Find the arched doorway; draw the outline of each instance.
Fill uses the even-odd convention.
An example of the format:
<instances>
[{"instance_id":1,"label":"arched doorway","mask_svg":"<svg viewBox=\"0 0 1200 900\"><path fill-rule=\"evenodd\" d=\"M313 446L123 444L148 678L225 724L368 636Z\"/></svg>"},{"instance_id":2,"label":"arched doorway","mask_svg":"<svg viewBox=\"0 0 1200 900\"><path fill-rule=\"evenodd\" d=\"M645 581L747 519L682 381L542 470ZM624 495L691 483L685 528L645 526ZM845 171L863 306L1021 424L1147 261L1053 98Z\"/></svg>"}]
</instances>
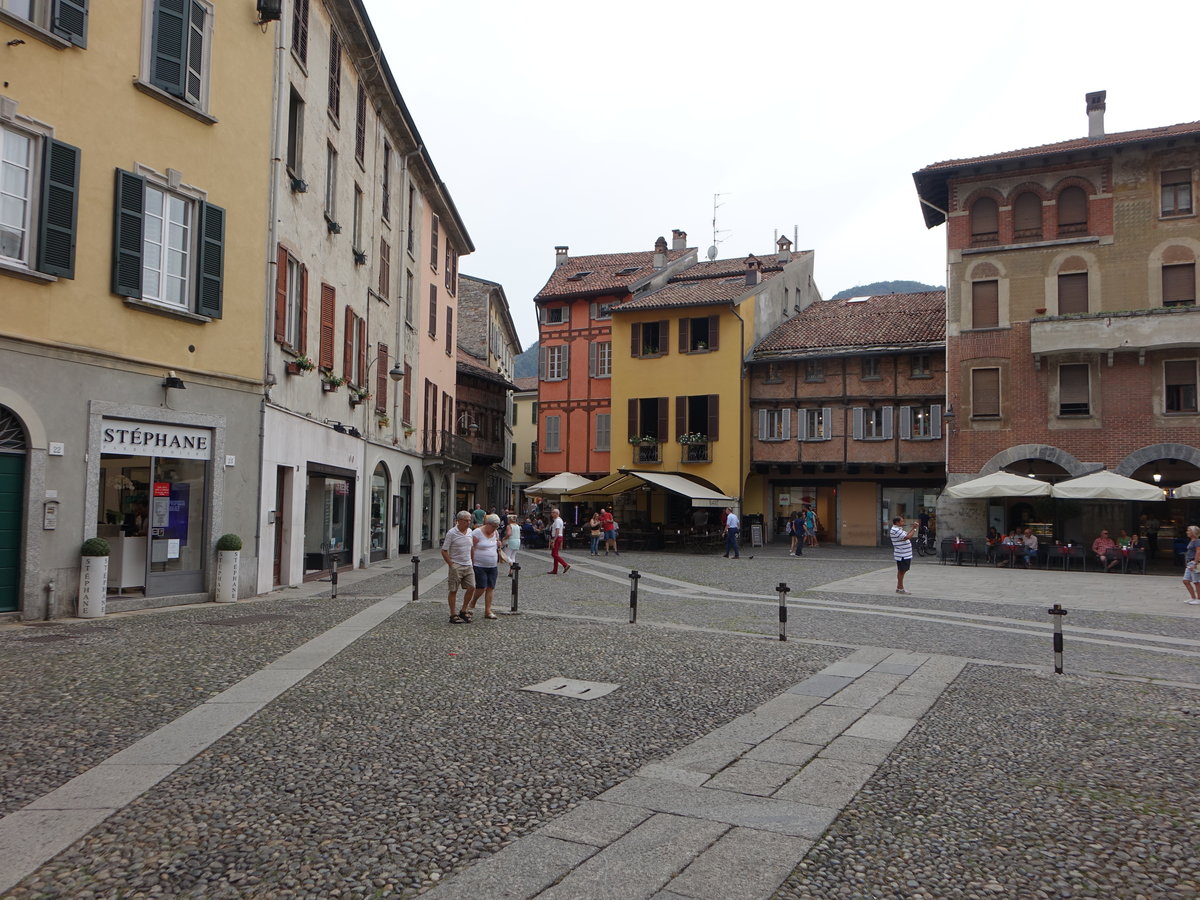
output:
<instances>
[{"instance_id":1,"label":"arched doorway","mask_svg":"<svg viewBox=\"0 0 1200 900\"><path fill-rule=\"evenodd\" d=\"M422 509L422 526L421 540L423 549L428 549L432 547L433 519L433 475L426 471L423 484Z\"/></svg>"},{"instance_id":2,"label":"arched doorway","mask_svg":"<svg viewBox=\"0 0 1200 900\"><path fill-rule=\"evenodd\" d=\"M0 612L12 612L18 610L21 585L22 516L28 443L24 427L12 411L0 406Z\"/></svg>"},{"instance_id":3,"label":"arched doorway","mask_svg":"<svg viewBox=\"0 0 1200 900\"><path fill-rule=\"evenodd\" d=\"M395 523L398 527L397 536L397 552L408 554L411 550L411 513L413 486L413 477L410 469L405 467L401 479L396 504Z\"/></svg>"},{"instance_id":4,"label":"arched doorway","mask_svg":"<svg viewBox=\"0 0 1200 900\"><path fill-rule=\"evenodd\" d=\"M371 477L370 490L370 561L374 562L388 558L388 500L390 492L390 482L388 470L382 461L377 464Z\"/></svg>"}]
</instances>

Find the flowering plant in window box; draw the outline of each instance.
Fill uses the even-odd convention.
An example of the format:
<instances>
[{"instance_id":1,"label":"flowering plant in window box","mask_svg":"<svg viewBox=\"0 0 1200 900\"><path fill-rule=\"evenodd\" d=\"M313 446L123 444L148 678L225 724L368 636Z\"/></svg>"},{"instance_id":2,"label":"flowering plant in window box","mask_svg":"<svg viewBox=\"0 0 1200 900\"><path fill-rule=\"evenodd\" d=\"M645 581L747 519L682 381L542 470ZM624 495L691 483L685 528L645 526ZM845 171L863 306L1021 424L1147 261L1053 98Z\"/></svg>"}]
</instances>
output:
<instances>
[{"instance_id":1,"label":"flowering plant in window box","mask_svg":"<svg viewBox=\"0 0 1200 900\"><path fill-rule=\"evenodd\" d=\"M364 387L351 387L349 391L349 401L352 406L355 406L369 398L371 395L370 391Z\"/></svg>"},{"instance_id":2,"label":"flowering plant in window box","mask_svg":"<svg viewBox=\"0 0 1200 900\"><path fill-rule=\"evenodd\" d=\"M379 414L377 417L377 423L380 428L388 428L390 425L390 417L386 414Z\"/></svg>"},{"instance_id":3,"label":"flowering plant in window box","mask_svg":"<svg viewBox=\"0 0 1200 900\"><path fill-rule=\"evenodd\" d=\"M304 355L300 355L286 362L286 370L289 375L299 375L314 369L315 365L311 359Z\"/></svg>"},{"instance_id":4,"label":"flowering plant in window box","mask_svg":"<svg viewBox=\"0 0 1200 900\"><path fill-rule=\"evenodd\" d=\"M658 439L656 436L648 435L643 435L639 436L632 436L628 439L630 444L639 445L649 445L658 443Z\"/></svg>"},{"instance_id":5,"label":"flowering plant in window box","mask_svg":"<svg viewBox=\"0 0 1200 900\"><path fill-rule=\"evenodd\" d=\"M415 433L416 429L412 426L406 425L404 427L404 431L405 437L411 437Z\"/></svg>"},{"instance_id":6,"label":"flowering plant in window box","mask_svg":"<svg viewBox=\"0 0 1200 900\"><path fill-rule=\"evenodd\" d=\"M681 444L701 444L708 443L709 439L707 435L699 433L689 433L680 434L677 441Z\"/></svg>"},{"instance_id":7,"label":"flowering plant in window box","mask_svg":"<svg viewBox=\"0 0 1200 900\"><path fill-rule=\"evenodd\" d=\"M344 377L331 373L325 375L322 380L322 389L326 392L335 392L338 388L346 383Z\"/></svg>"}]
</instances>

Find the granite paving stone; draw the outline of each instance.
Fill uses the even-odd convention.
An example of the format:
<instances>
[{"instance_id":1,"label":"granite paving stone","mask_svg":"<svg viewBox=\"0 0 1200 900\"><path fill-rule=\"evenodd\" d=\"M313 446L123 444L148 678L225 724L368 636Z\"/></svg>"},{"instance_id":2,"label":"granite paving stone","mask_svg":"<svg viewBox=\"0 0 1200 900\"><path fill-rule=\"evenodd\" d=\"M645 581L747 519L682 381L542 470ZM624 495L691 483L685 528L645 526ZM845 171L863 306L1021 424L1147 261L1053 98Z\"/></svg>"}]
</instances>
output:
<instances>
[{"instance_id":1,"label":"granite paving stone","mask_svg":"<svg viewBox=\"0 0 1200 900\"><path fill-rule=\"evenodd\" d=\"M652 778L697 786L704 784L712 776L708 774L690 769L676 767L663 763L649 763L637 771L638 776L646 778Z\"/></svg>"},{"instance_id":2,"label":"granite paving stone","mask_svg":"<svg viewBox=\"0 0 1200 900\"><path fill-rule=\"evenodd\" d=\"M606 846L619 838L651 816L652 811L631 806L593 801L587 801L574 809L550 821L538 833L544 836L579 842L598 847Z\"/></svg>"},{"instance_id":3,"label":"granite paving stone","mask_svg":"<svg viewBox=\"0 0 1200 900\"><path fill-rule=\"evenodd\" d=\"M781 730L777 736L781 739L811 744L825 744L832 740L863 715L865 710L852 707L839 707L823 705L813 709L792 725Z\"/></svg>"},{"instance_id":4,"label":"granite paving stone","mask_svg":"<svg viewBox=\"0 0 1200 900\"><path fill-rule=\"evenodd\" d=\"M445 882L422 895L431 900L528 900L538 895L599 851L585 844L538 835L531 835L463 872L452 882Z\"/></svg>"},{"instance_id":5,"label":"granite paving stone","mask_svg":"<svg viewBox=\"0 0 1200 900\"><path fill-rule=\"evenodd\" d=\"M904 717L868 713L849 727L846 731L846 736L868 738L885 741L901 741L917 723L917 719Z\"/></svg>"},{"instance_id":6,"label":"granite paving stone","mask_svg":"<svg viewBox=\"0 0 1200 900\"><path fill-rule=\"evenodd\" d=\"M908 677L896 687L895 693L925 696L935 698L941 695L950 682L940 677L925 676L919 671L913 675Z\"/></svg>"},{"instance_id":7,"label":"granite paving stone","mask_svg":"<svg viewBox=\"0 0 1200 900\"><path fill-rule=\"evenodd\" d=\"M856 676L824 674L817 674L801 682L789 689L789 693L793 694L810 696L816 698L826 698L832 696L854 682Z\"/></svg>"},{"instance_id":8,"label":"granite paving stone","mask_svg":"<svg viewBox=\"0 0 1200 900\"><path fill-rule=\"evenodd\" d=\"M668 884L667 889L681 896L698 900L759 900L770 896L784 880L812 845L810 840L745 828L733 828L699 856L679 875Z\"/></svg>"},{"instance_id":9,"label":"granite paving stone","mask_svg":"<svg viewBox=\"0 0 1200 900\"><path fill-rule=\"evenodd\" d=\"M799 766L752 759L740 759L710 778L704 783L706 787L762 796L770 796L781 786L796 774Z\"/></svg>"},{"instance_id":10,"label":"granite paving stone","mask_svg":"<svg viewBox=\"0 0 1200 900\"><path fill-rule=\"evenodd\" d=\"M848 660L843 660L826 667L819 672L813 678L820 678L824 676L833 676L853 679L865 674L879 664L867 661L859 662L852 662ZM804 691L795 691L799 693L804 693Z\"/></svg>"},{"instance_id":11,"label":"granite paving stone","mask_svg":"<svg viewBox=\"0 0 1200 900\"><path fill-rule=\"evenodd\" d=\"M846 805L877 770L877 766L824 757L818 757L810 762L793 778L775 792L774 796L779 799L790 800L838 809Z\"/></svg>"},{"instance_id":12,"label":"granite paving stone","mask_svg":"<svg viewBox=\"0 0 1200 900\"><path fill-rule=\"evenodd\" d=\"M745 754L745 758L800 767L821 751L821 744L809 744L773 737L759 744Z\"/></svg>"},{"instance_id":13,"label":"granite paving stone","mask_svg":"<svg viewBox=\"0 0 1200 900\"><path fill-rule=\"evenodd\" d=\"M710 735L700 739L667 756L660 764L667 766L713 775L757 745L753 743L717 739Z\"/></svg>"},{"instance_id":14,"label":"granite paving stone","mask_svg":"<svg viewBox=\"0 0 1200 900\"><path fill-rule=\"evenodd\" d=\"M876 714L918 719L936 702L937 698L926 695L893 693L883 698L869 710Z\"/></svg>"},{"instance_id":15,"label":"granite paving stone","mask_svg":"<svg viewBox=\"0 0 1200 900\"><path fill-rule=\"evenodd\" d=\"M849 736L843 734L835 739L820 751L818 755L825 758L877 765L885 760L896 746L896 742Z\"/></svg>"},{"instance_id":16,"label":"granite paving stone","mask_svg":"<svg viewBox=\"0 0 1200 900\"><path fill-rule=\"evenodd\" d=\"M856 679L853 683L826 700L824 705L854 707L868 710L878 701L889 694L904 680L903 676L873 672Z\"/></svg>"}]
</instances>

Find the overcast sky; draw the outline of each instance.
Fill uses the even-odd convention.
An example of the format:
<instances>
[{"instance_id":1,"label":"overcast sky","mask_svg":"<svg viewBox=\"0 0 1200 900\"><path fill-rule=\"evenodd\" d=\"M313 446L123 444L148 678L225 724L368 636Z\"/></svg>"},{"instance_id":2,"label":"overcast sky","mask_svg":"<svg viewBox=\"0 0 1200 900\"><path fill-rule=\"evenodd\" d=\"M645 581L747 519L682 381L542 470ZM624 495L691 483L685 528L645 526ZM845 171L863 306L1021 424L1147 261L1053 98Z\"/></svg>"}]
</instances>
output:
<instances>
[{"instance_id":1,"label":"overcast sky","mask_svg":"<svg viewBox=\"0 0 1200 900\"><path fill-rule=\"evenodd\" d=\"M548 278L558 243L577 255L652 249L655 238L683 228L702 257L713 241L713 194L720 193L717 223L721 258L771 253L776 232L799 236L798 248L815 250L815 276L823 295L882 279L945 283L944 227L926 231L910 174L929 163L1086 136L1085 92L1107 89L1106 132L1199 120L1193 30L1199 16L1195 2L1091 3L871 3L585 2L462 0L417 4L400 0L365 0L398 84L477 249L461 263L461 272L503 283L524 349L538 338L532 299Z\"/></svg>"}]
</instances>

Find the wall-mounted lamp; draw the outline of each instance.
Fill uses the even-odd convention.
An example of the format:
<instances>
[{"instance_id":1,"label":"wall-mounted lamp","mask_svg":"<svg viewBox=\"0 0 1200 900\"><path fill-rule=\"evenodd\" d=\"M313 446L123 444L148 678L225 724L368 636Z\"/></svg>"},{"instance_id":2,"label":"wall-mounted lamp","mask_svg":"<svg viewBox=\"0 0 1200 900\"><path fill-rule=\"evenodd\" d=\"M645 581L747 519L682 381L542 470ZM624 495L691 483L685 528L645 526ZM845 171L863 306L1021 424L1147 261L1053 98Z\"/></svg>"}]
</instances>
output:
<instances>
[{"instance_id":1,"label":"wall-mounted lamp","mask_svg":"<svg viewBox=\"0 0 1200 900\"><path fill-rule=\"evenodd\" d=\"M389 378L394 382L400 382L404 377L404 369L399 363L395 363L388 373Z\"/></svg>"},{"instance_id":2,"label":"wall-mounted lamp","mask_svg":"<svg viewBox=\"0 0 1200 900\"><path fill-rule=\"evenodd\" d=\"M465 429L469 436L473 438L477 436L480 430L478 424L471 419L465 412L458 419L458 425L460 429Z\"/></svg>"},{"instance_id":3,"label":"wall-mounted lamp","mask_svg":"<svg viewBox=\"0 0 1200 900\"><path fill-rule=\"evenodd\" d=\"M257 10L259 14L259 18L256 24L261 25L278 20L282 17L283 0L257 0Z\"/></svg>"},{"instance_id":4,"label":"wall-mounted lamp","mask_svg":"<svg viewBox=\"0 0 1200 900\"><path fill-rule=\"evenodd\" d=\"M186 389L186 386L182 379L177 376L175 371L172 369L162 383L163 389Z\"/></svg>"},{"instance_id":5,"label":"wall-mounted lamp","mask_svg":"<svg viewBox=\"0 0 1200 900\"><path fill-rule=\"evenodd\" d=\"M1152 475L1152 479L1156 485L1157 484L1160 483L1163 477L1160 471L1156 468Z\"/></svg>"}]
</instances>

